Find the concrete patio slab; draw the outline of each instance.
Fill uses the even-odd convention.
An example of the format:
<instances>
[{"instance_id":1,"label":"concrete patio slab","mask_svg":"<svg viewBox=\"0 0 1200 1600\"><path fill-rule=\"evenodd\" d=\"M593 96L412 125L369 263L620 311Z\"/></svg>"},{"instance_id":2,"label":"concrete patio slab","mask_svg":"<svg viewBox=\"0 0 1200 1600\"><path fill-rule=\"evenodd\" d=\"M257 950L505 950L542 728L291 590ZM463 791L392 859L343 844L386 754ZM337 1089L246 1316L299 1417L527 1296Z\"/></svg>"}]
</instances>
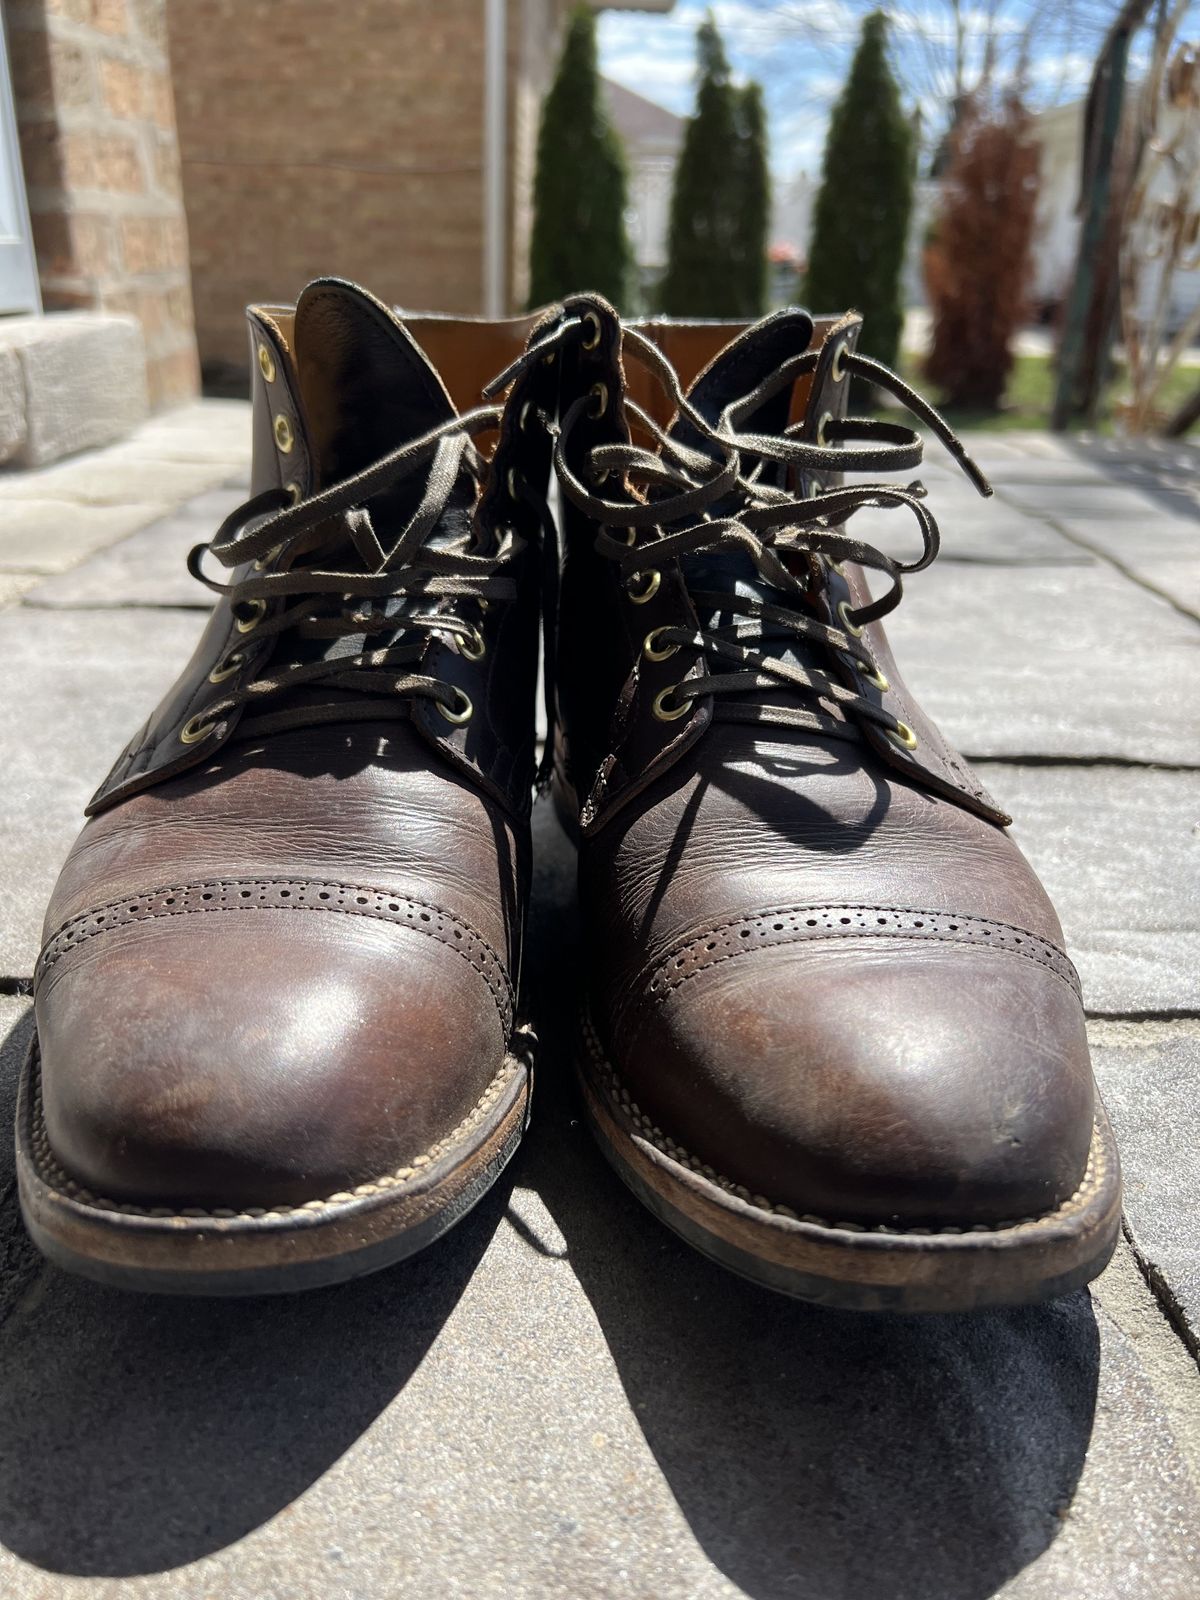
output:
<instances>
[{"instance_id":1,"label":"concrete patio slab","mask_svg":"<svg viewBox=\"0 0 1200 1600\"><path fill-rule=\"evenodd\" d=\"M113 459L120 447L72 459L44 469L0 476L0 505L6 522L18 514L10 509L26 501L55 501L87 506L121 506L132 500L170 505L228 479L234 467L227 460L213 461L128 456Z\"/></svg>"},{"instance_id":2,"label":"concrete patio slab","mask_svg":"<svg viewBox=\"0 0 1200 1600\"><path fill-rule=\"evenodd\" d=\"M185 562L192 547L212 538L224 517L247 498L244 484L214 489L188 501L176 511L158 520L70 571L39 584L27 597L27 605L66 608L161 606L209 610L215 596L191 576ZM216 562L209 561L207 570L223 582L229 579Z\"/></svg>"},{"instance_id":3,"label":"concrete patio slab","mask_svg":"<svg viewBox=\"0 0 1200 1600\"><path fill-rule=\"evenodd\" d=\"M1097 557L1072 542L1047 523L995 500L983 502L963 480L944 485L929 483L928 506L937 519L941 534L941 548L937 563L980 563L1003 566L1015 565L1090 566ZM898 509L867 509L855 515L848 530L899 560L911 561L921 553L921 541L911 514ZM910 579L913 590L920 585L927 574L921 573Z\"/></svg>"},{"instance_id":4,"label":"concrete patio slab","mask_svg":"<svg viewBox=\"0 0 1200 1600\"><path fill-rule=\"evenodd\" d=\"M1194 682L1200 668L1200 625L1103 564L1081 568L1030 567L1013 570L943 564L910 580L903 603L885 624L904 678L950 739L968 756L1106 758L1145 762L1200 763L1200 719L1185 715L1179 687Z\"/></svg>"},{"instance_id":5,"label":"concrete patio slab","mask_svg":"<svg viewBox=\"0 0 1200 1600\"><path fill-rule=\"evenodd\" d=\"M37 574L26 572L11 574L0 571L0 608L14 603L38 583L39 579Z\"/></svg>"},{"instance_id":6,"label":"concrete patio slab","mask_svg":"<svg viewBox=\"0 0 1200 1600\"><path fill-rule=\"evenodd\" d=\"M1200 1103L1200 1018L1160 1024L1092 1023L1090 1031L1097 1074L1119 1141L1125 1178L1125 1210L1131 1239L1142 1263L1154 1276L1191 1351L1200 1358L1200 1158L1195 1139L1196 1106Z\"/></svg>"},{"instance_id":7,"label":"concrete patio slab","mask_svg":"<svg viewBox=\"0 0 1200 1600\"><path fill-rule=\"evenodd\" d=\"M375 1600L395 1594L514 1600L791 1600L1194 1600L1200 1589L1200 1400L1196 1129L1200 1065L1200 863L1195 770L1157 770L1152 762L1200 763L1200 728L1188 713L1200 627L1139 585L1178 562L1195 577L1192 528L1160 515L1133 577L1117 570L1123 519L1088 519L1089 549L1004 498L985 506L938 466L930 474L952 559L913 580L892 632L903 668L953 738L984 757L980 775L1017 816L1017 836L1054 897L1092 1009L1125 1020L1092 1024L1097 1068L1125 1155L1130 1237L1092 1292L1027 1310L954 1318L852 1318L796 1305L728 1276L680 1244L626 1194L591 1144L569 1081L578 961L572 851L545 804L535 810L537 872L529 979L543 1041L533 1128L495 1193L443 1243L399 1269L345 1288L283 1301L176 1302L112 1293L44 1266L19 1223L9 1148L0 1143L0 1593L15 1600L192 1600L248 1594L268 1600ZM205 599L181 564L242 494L245 407L150 423L103 471L137 476L139 460L211 472L206 493L100 554L84 550L0 615L7 690L0 792L0 977L9 991L32 970L43 906L89 793L193 648ZM1105 470L1060 440L989 439L979 449L998 477L1048 493L1091 494ZM0 992L0 1127L6 1126L33 1020L29 1000ZM0 498L0 530L30 500Z\"/></svg>"},{"instance_id":8,"label":"concrete patio slab","mask_svg":"<svg viewBox=\"0 0 1200 1600\"><path fill-rule=\"evenodd\" d=\"M1137 581L1167 597L1200 620L1200 521L1162 516L1131 531L1125 524L1095 519L1061 518L1057 524L1080 550L1102 555Z\"/></svg>"},{"instance_id":9,"label":"concrete patio slab","mask_svg":"<svg viewBox=\"0 0 1200 1600\"><path fill-rule=\"evenodd\" d=\"M63 858L83 822L82 808L128 739L145 720L193 650L200 626L195 613L170 611L57 612L20 606L0 613L0 652L8 685L2 742L4 783L0 784L0 976L28 976L40 939L41 916Z\"/></svg>"},{"instance_id":10,"label":"concrete patio slab","mask_svg":"<svg viewBox=\"0 0 1200 1600\"><path fill-rule=\"evenodd\" d=\"M1196 774L1114 768L1014 767L988 763L980 769L984 779L1015 817L1014 835L1047 887L1063 925L1070 953L1081 974L1087 1008L1110 1015L1200 1010L1200 837L1198 825Z\"/></svg>"},{"instance_id":11,"label":"concrete patio slab","mask_svg":"<svg viewBox=\"0 0 1200 1600\"><path fill-rule=\"evenodd\" d=\"M48 498L23 500L19 505L0 501L0 572L42 574L63 572L163 515L169 509L170 499L146 502L136 500L106 505L79 504Z\"/></svg>"},{"instance_id":12,"label":"concrete patio slab","mask_svg":"<svg viewBox=\"0 0 1200 1600\"><path fill-rule=\"evenodd\" d=\"M665 1232L617 1183L582 1127L556 1045L546 1061L535 1124L508 1182L441 1244L394 1271L336 1290L276 1301L190 1302L121 1295L41 1266L19 1234L10 1181L0 1202L0 1316L0 1586L13 1600L249 1594L294 1599L398 1594L678 1600L724 1596L954 1600L997 1593L1023 1600L1191 1599L1200 1550L1200 1511L1194 1483L1200 1380L1125 1252L1096 1288L1044 1307L947 1319L861 1318L803 1307L726 1275ZM8 1001L0 1115L12 1101L12 1073L28 1039L28 1003Z\"/></svg>"},{"instance_id":13,"label":"concrete patio slab","mask_svg":"<svg viewBox=\"0 0 1200 1600\"><path fill-rule=\"evenodd\" d=\"M1143 527L1149 528L1164 516L1164 510L1138 489L1115 483L1101 472L1087 478L1057 476L1050 472L1028 477L1003 471L997 474L996 493L1001 500L1028 513L1046 518L1067 518L1114 523L1125 528L1130 539L1136 539Z\"/></svg>"}]
</instances>

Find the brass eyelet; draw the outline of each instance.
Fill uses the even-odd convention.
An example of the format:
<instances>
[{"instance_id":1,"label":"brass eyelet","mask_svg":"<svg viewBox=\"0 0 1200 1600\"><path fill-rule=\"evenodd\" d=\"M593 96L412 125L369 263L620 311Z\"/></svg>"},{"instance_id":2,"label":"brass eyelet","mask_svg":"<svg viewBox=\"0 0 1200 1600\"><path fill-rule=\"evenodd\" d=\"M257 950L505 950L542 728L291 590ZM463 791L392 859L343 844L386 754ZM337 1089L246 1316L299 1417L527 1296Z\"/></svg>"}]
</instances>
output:
<instances>
[{"instance_id":1,"label":"brass eyelet","mask_svg":"<svg viewBox=\"0 0 1200 1600\"><path fill-rule=\"evenodd\" d=\"M470 698L462 689L455 686L454 691L457 697L458 709L453 711L446 707L440 700L436 702L437 708L443 718L452 724L459 725L466 723L471 717L473 713L473 704Z\"/></svg>"},{"instance_id":2,"label":"brass eyelet","mask_svg":"<svg viewBox=\"0 0 1200 1600\"><path fill-rule=\"evenodd\" d=\"M263 571L277 558L282 551L284 545L280 544L270 549L261 557L254 562L254 569L257 571Z\"/></svg>"},{"instance_id":3,"label":"brass eyelet","mask_svg":"<svg viewBox=\"0 0 1200 1600\"><path fill-rule=\"evenodd\" d=\"M519 498L519 492L517 486L517 476L516 469L510 466L507 470L506 477L506 487L509 498L516 502Z\"/></svg>"},{"instance_id":4,"label":"brass eyelet","mask_svg":"<svg viewBox=\"0 0 1200 1600\"><path fill-rule=\"evenodd\" d=\"M837 615L843 627L847 633L856 638L861 637L864 631L864 627L853 623L849 617L850 606L846 600L840 600L837 606Z\"/></svg>"},{"instance_id":5,"label":"brass eyelet","mask_svg":"<svg viewBox=\"0 0 1200 1600\"><path fill-rule=\"evenodd\" d=\"M245 664L245 656L240 652L234 652L218 662L209 675L208 681L213 684L218 684L237 674Z\"/></svg>"},{"instance_id":6,"label":"brass eyelet","mask_svg":"<svg viewBox=\"0 0 1200 1600\"><path fill-rule=\"evenodd\" d=\"M257 357L260 370L266 382L271 383L276 379L276 368L273 356L268 346L264 343L260 342L257 347Z\"/></svg>"},{"instance_id":7,"label":"brass eyelet","mask_svg":"<svg viewBox=\"0 0 1200 1600\"><path fill-rule=\"evenodd\" d=\"M661 626L650 631L646 636L643 642L643 652L647 659L656 662L663 661L678 652L680 646L675 644L659 647L654 644L655 639L666 630Z\"/></svg>"},{"instance_id":8,"label":"brass eyelet","mask_svg":"<svg viewBox=\"0 0 1200 1600\"><path fill-rule=\"evenodd\" d=\"M240 603L254 609L254 614L248 618L235 617L237 631L244 634L252 631L261 621L267 610L267 602L261 598L253 598Z\"/></svg>"},{"instance_id":9,"label":"brass eyelet","mask_svg":"<svg viewBox=\"0 0 1200 1600\"><path fill-rule=\"evenodd\" d=\"M835 349L830 368L830 375L833 382L840 383L846 375L844 363L844 358L846 347L844 342L839 341Z\"/></svg>"},{"instance_id":10,"label":"brass eyelet","mask_svg":"<svg viewBox=\"0 0 1200 1600\"><path fill-rule=\"evenodd\" d=\"M842 563L827 558L829 570L840 577L845 577L845 572Z\"/></svg>"},{"instance_id":11,"label":"brass eyelet","mask_svg":"<svg viewBox=\"0 0 1200 1600\"><path fill-rule=\"evenodd\" d=\"M598 347L602 336L602 326L599 316L593 311L589 310L584 315L582 322L585 327L590 326L593 330L590 336L581 342L582 349L590 351Z\"/></svg>"},{"instance_id":12,"label":"brass eyelet","mask_svg":"<svg viewBox=\"0 0 1200 1600\"><path fill-rule=\"evenodd\" d=\"M833 421L833 414L827 411L821 415L818 425L816 439L818 446L823 447L828 446L827 429L828 425Z\"/></svg>"},{"instance_id":13,"label":"brass eyelet","mask_svg":"<svg viewBox=\"0 0 1200 1600\"><path fill-rule=\"evenodd\" d=\"M656 695L652 704L652 713L656 719L665 722L671 722L687 715L690 709L689 701L684 701L669 709L666 704L667 699L673 694L678 685L672 685L662 690Z\"/></svg>"},{"instance_id":14,"label":"brass eyelet","mask_svg":"<svg viewBox=\"0 0 1200 1600\"><path fill-rule=\"evenodd\" d=\"M601 382L596 382L589 391L589 404L587 410L587 414L590 419L597 420L602 417L607 409L609 394L607 385Z\"/></svg>"},{"instance_id":15,"label":"brass eyelet","mask_svg":"<svg viewBox=\"0 0 1200 1600\"><path fill-rule=\"evenodd\" d=\"M476 627L471 625L470 634L467 638L459 638L457 642L460 653L467 659L474 661L482 659L486 653L486 641L481 631Z\"/></svg>"},{"instance_id":16,"label":"brass eyelet","mask_svg":"<svg viewBox=\"0 0 1200 1600\"><path fill-rule=\"evenodd\" d=\"M527 431L528 417L532 409L532 401L526 400L521 407L518 416L518 426L521 431Z\"/></svg>"},{"instance_id":17,"label":"brass eyelet","mask_svg":"<svg viewBox=\"0 0 1200 1600\"><path fill-rule=\"evenodd\" d=\"M919 743L916 733L903 721L897 723L896 729L885 730L887 736L899 747L907 751L915 750Z\"/></svg>"},{"instance_id":18,"label":"brass eyelet","mask_svg":"<svg viewBox=\"0 0 1200 1600\"><path fill-rule=\"evenodd\" d=\"M882 693L888 691L890 684L886 676L876 667L867 667L860 664L860 668L863 678Z\"/></svg>"},{"instance_id":19,"label":"brass eyelet","mask_svg":"<svg viewBox=\"0 0 1200 1600\"><path fill-rule=\"evenodd\" d=\"M625 541L626 545L632 548L637 544L637 528L630 527L625 530Z\"/></svg>"},{"instance_id":20,"label":"brass eyelet","mask_svg":"<svg viewBox=\"0 0 1200 1600\"><path fill-rule=\"evenodd\" d=\"M645 580L645 587L639 591L629 591L629 597L633 604L642 605L651 600L658 591L661 583L661 572L657 569L649 569L642 575Z\"/></svg>"},{"instance_id":21,"label":"brass eyelet","mask_svg":"<svg viewBox=\"0 0 1200 1600\"><path fill-rule=\"evenodd\" d=\"M290 481L284 484L284 490L288 495L292 505L298 504L302 498L302 492L299 484L294 481Z\"/></svg>"},{"instance_id":22,"label":"brass eyelet","mask_svg":"<svg viewBox=\"0 0 1200 1600\"><path fill-rule=\"evenodd\" d=\"M294 436L291 423L286 414L281 412L274 417L273 431L275 442L280 452L287 455L292 451L294 444Z\"/></svg>"},{"instance_id":23,"label":"brass eyelet","mask_svg":"<svg viewBox=\"0 0 1200 1600\"><path fill-rule=\"evenodd\" d=\"M190 718L179 731L179 740L186 744L192 744L200 741L209 736L214 730L216 726L215 721L205 720L204 713L199 713Z\"/></svg>"}]
</instances>

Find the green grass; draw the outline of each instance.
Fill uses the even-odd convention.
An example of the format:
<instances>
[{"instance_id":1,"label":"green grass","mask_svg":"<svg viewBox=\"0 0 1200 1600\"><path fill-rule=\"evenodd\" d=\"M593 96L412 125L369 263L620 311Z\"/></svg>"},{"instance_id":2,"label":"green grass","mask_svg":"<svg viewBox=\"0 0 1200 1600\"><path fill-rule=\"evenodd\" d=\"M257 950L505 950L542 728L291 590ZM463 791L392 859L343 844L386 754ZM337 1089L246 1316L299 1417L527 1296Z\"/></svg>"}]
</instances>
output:
<instances>
[{"instance_id":1,"label":"green grass","mask_svg":"<svg viewBox=\"0 0 1200 1600\"><path fill-rule=\"evenodd\" d=\"M978 427L998 431L1021 430L1042 430L1048 428L1054 394L1055 374L1051 358L1038 355L1023 355L1016 358L1001 408L996 412L966 409L939 407L956 431ZM1169 414L1200 385L1200 368L1177 367L1164 389L1160 402L1164 413ZM900 362L901 375L911 384L938 404L938 396L932 392L922 373L920 357L905 351ZM1096 429L1105 434L1113 431L1114 406L1118 404L1124 391L1124 377L1120 372L1106 395Z\"/></svg>"}]
</instances>

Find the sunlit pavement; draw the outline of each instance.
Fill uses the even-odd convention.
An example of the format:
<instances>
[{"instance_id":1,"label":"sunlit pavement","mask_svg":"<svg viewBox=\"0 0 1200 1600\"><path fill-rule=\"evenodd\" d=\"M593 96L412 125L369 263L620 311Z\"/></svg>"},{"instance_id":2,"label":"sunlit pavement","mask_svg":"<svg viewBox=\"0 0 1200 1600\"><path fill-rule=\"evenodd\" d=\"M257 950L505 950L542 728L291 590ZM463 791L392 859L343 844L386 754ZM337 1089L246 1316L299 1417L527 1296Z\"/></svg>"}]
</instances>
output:
<instances>
[{"instance_id":1,"label":"sunlit pavement","mask_svg":"<svg viewBox=\"0 0 1200 1600\"><path fill-rule=\"evenodd\" d=\"M1200 1587L1200 979L1199 828L1200 515L1196 453L1003 434L971 441L998 494L986 504L943 462L925 474L945 540L938 565L912 579L889 632L911 685L1017 819L1016 834L1055 897L1091 1010L1097 1069L1125 1154L1128 1236L1096 1290L1036 1309L963 1318L859 1319L790 1303L719 1272L664 1231L627 1195L590 1146L569 1082L571 992L576 973L571 848L542 809L530 987L543 1038L534 1126L506 1181L453 1235L410 1264L347 1288L279 1302L187 1303L117 1295L43 1267L20 1227L7 1154L0 1221L0 1592L7 1596L333 1597L445 1596L957 1600L1003 1594L1044 1600L1193 1600ZM207 598L182 562L243 494L249 423L240 403L206 402L149 424L127 443L32 475L0 477L0 640L5 678L0 826L0 1010L5 1117L32 1020L21 988L33 970L41 911L90 791L191 650ZM879 513L871 536L905 549L903 525Z\"/></svg>"}]
</instances>

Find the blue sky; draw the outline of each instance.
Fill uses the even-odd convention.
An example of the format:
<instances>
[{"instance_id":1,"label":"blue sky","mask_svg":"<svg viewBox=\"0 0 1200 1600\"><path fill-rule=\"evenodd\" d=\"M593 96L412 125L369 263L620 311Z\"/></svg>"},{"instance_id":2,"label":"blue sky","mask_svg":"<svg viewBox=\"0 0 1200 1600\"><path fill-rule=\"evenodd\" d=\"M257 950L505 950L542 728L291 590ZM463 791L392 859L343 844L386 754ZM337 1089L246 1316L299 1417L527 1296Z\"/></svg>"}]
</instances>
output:
<instances>
[{"instance_id":1,"label":"blue sky","mask_svg":"<svg viewBox=\"0 0 1200 1600\"><path fill-rule=\"evenodd\" d=\"M599 27L602 69L608 76L683 115L691 109L694 89L694 35L706 9L715 11L736 76L757 78L764 87L770 120L772 168L780 178L819 170L828 113L842 83L866 7L851 0L714 0L677 0L672 12L662 16L628 11L602 12ZM974 38L981 43L987 16L992 18L1002 71L1015 62L1024 41L1029 41L1029 98L1037 105L1077 98L1085 92L1103 23L1113 9L1096 0L981 0L977 9L963 8ZM909 105L920 102L928 124L938 120L947 97L951 8L947 0L914 0L910 5L886 7L892 17L894 48L905 78Z\"/></svg>"}]
</instances>

